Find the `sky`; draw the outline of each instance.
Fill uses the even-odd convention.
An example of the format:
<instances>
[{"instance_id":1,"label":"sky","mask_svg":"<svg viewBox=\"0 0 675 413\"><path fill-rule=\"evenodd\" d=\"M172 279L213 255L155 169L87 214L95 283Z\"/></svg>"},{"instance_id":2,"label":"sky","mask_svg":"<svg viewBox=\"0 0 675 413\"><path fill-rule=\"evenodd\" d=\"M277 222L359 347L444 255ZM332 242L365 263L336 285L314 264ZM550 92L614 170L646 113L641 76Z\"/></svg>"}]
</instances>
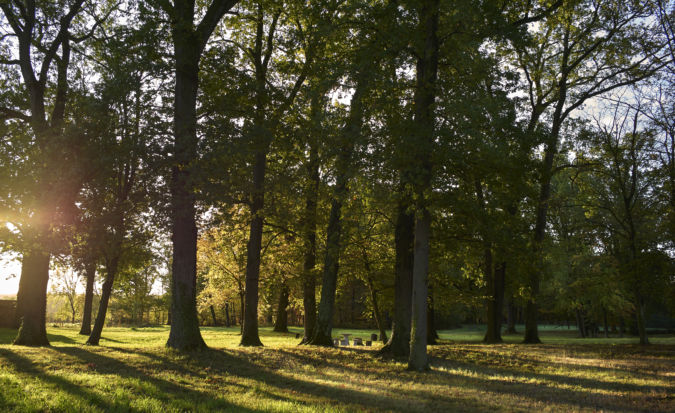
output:
<instances>
[{"instance_id":1,"label":"sky","mask_svg":"<svg viewBox=\"0 0 675 413\"><path fill-rule=\"evenodd\" d=\"M16 295L18 290L20 270L21 268L19 260L12 260L12 256L3 253L0 257L0 295Z\"/></svg>"}]
</instances>

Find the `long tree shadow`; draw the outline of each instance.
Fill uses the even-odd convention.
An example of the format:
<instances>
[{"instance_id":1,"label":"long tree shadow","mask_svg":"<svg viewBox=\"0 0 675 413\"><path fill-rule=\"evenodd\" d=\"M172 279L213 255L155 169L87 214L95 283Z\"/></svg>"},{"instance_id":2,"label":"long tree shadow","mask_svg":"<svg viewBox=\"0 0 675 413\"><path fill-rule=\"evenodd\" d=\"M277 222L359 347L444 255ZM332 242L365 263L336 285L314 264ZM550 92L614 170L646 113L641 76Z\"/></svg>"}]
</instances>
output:
<instances>
[{"instance_id":1,"label":"long tree shadow","mask_svg":"<svg viewBox=\"0 0 675 413\"><path fill-rule=\"evenodd\" d=\"M477 365L502 368L506 362L506 368L521 365L525 365L549 367L555 367L566 370L572 369L596 374L601 373L605 374L610 373L617 375L638 377L645 379L661 379L664 377L654 372L639 371L639 368L632 368L617 366L608 367L591 364L583 364L572 362L565 362L553 361L549 359L539 359L530 355L520 355L516 352L510 351L508 356L500 355L498 350L491 354L481 349L477 349L455 348L448 351L448 348L442 348L434 352L434 356L444 360L462 362L461 358L467 358L465 355L471 355L468 358L478 360ZM580 358L575 353L567 356L573 358ZM594 359L600 358L596 351ZM632 362L640 362L641 359L637 359ZM621 359L614 360L620 362ZM561 351L556 348L555 351ZM586 357L588 360L592 357Z\"/></svg>"},{"instance_id":2,"label":"long tree shadow","mask_svg":"<svg viewBox=\"0 0 675 413\"><path fill-rule=\"evenodd\" d=\"M264 410L252 409L235 405L221 398L214 397L208 393L197 390L165 380L149 374L129 364L93 351L86 347L60 347L53 350L78 359L94 367L98 373L116 375L122 378L139 379L154 386L156 390L152 396L163 402L173 404L183 399L195 400L211 410L235 409L244 412L260 412ZM185 371L186 366L177 364L172 366L176 372ZM128 351L132 354L146 354L142 352Z\"/></svg>"},{"instance_id":3,"label":"long tree shadow","mask_svg":"<svg viewBox=\"0 0 675 413\"><path fill-rule=\"evenodd\" d=\"M18 374L32 377L36 379L53 385L75 397L80 398L88 404L93 405L104 410L117 410L121 411L121 409L128 406L117 403L112 403L76 384L56 375L48 373L36 367L31 360L13 352L7 349L0 349L0 355L14 366Z\"/></svg>"},{"instance_id":4,"label":"long tree shadow","mask_svg":"<svg viewBox=\"0 0 675 413\"><path fill-rule=\"evenodd\" d=\"M373 392L358 391L335 384L331 385L299 379L278 373L272 369L260 367L242 355L225 350L209 350L193 353L188 356L174 355L168 352L161 355L147 351L134 351L115 348L117 350L150 358L161 364L163 368L175 371L184 371L195 377L204 378L208 375L231 376L242 379L250 379L262 382L272 390L267 391L258 387L255 390L275 399L282 398L291 402L308 406L323 405L337 406L353 410L373 410L404 411L412 409L406 394L399 394L398 397L387 396ZM85 361L104 364L109 362L117 375L126 376L133 367L114 367L116 360L75 348L60 348L69 354L79 357ZM481 402L471 399L454 398L445 400L455 410L498 408L499 404L492 404L485 401ZM431 407L426 405L426 400L423 398L416 401L415 410L427 411ZM304 396L311 396L310 401ZM428 399L429 394L424 395Z\"/></svg>"},{"instance_id":5,"label":"long tree shadow","mask_svg":"<svg viewBox=\"0 0 675 413\"><path fill-rule=\"evenodd\" d=\"M448 376L456 378L461 377L486 391L530 398L543 402L563 401L581 408L623 410L654 411L654 406L635 407L629 400L621 401L621 397L605 393L592 393L585 391L595 389L624 392L628 391L638 392L647 399L654 399L653 392L661 392L666 398L672 392L672 388L661 386L644 386L622 383L612 384L590 379L570 378L561 376L528 372L521 372L508 369L497 369L464 362L444 360L434 358L433 363L434 367L443 367L435 370L436 374ZM453 370L457 369L467 371L466 375L455 373L447 369ZM566 385L573 388L559 388L556 384ZM544 383L527 383L532 380L537 381L544 381ZM481 378L476 376L486 376L492 379ZM664 405L663 411L668 411ZM577 390L580 386L584 390Z\"/></svg>"}]
</instances>

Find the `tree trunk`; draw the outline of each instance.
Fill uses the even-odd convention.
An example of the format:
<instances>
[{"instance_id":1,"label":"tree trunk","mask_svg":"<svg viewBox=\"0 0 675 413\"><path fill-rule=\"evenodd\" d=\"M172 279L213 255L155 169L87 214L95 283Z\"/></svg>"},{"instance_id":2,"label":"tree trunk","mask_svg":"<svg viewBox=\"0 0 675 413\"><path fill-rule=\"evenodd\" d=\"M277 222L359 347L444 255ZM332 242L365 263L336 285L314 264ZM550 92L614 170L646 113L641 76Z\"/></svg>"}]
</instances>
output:
<instances>
[{"instance_id":1,"label":"tree trunk","mask_svg":"<svg viewBox=\"0 0 675 413\"><path fill-rule=\"evenodd\" d=\"M209 306L211 315L212 316L213 326L218 326L218 323L215 310L212 304Z\"/></svg>"},{"instance_id":2,"label":"tree trunk","mask_svg":"<svg viewBox=\"0 0 675 413\"><path fill-rule=\"evenodd\" d=\"M225 305L225 325L226 327L230 327L231 323L230 318L229 307L229 303L226 302Z\"/></svg>"},{"instance_id":3,"label":"tree trunk","mask_svg":"<svg viewBox=\"0 0 675 413\"><path fill-rule=\"evenodd\" d=\"M278 332L288 333L288 314L287 310L289 303L289 292L288 287L285 281L283 281L281 286L281 290L279 294L279 298L277 312L277 316L275 322L273 331Z\"/></svg>"},{"instance_id":4,"label":"tree trunk","mask_svg":"<svg viewBox=\"0 0 675 413\"><path fill-rule=\"evenodd\" d=\"M264 200L264 184L266 169L267 150L260 150L256 153L253 168L253 190L250 209L252 217L250 227L250 233L247 248L246 283L245 292L246 296L243 328L240 346L262 346L259 336L258 327L258 316L259 282L263 226L264 220L263 212ZM259 141L258 145L266 146Z\"/></svg>"},{"instance_id":5,"label":"tree trunk","mask_svg":"<svg viewBox=\"0 0 675 413\"><path fill-rule=\"evenodd\" d=\"M403 199L399 201L395 231L395 269L394 316L391 336L387 344L381 349L379 353L390 353L395 357L408 357L410 349L410 331L412 312L412 280L414 248L414 214L409 211L410 199L404 195L405 185L402 180L400 189Z\"/></svg>"},{"instance_id":6,"label":"tree trunk","mask_svg":"<svg viewBox=\"0 0 675 413\"><path fill-rule=\"evenodd\" d=\"M19 331L13 343L17 345L38 346L49 346L46 330L46 305L50 255L36 249L24 254L22 262L22 268L19 289L17 296L17 313L21 321Z\"/></svg>"},{"instance_id":7,"label":"tree trunk","mask_svg":"<svg viewBox=\"0 0 675 413\"><path fill-rule=\"evenodd\" d=\"M307 165L308 180L305 188L306 192L304 218L303 233L304 242L303 287L304 331L302 343L307 343L310 339L316 323L316 276L314 272L316 261L316 237L318 194L320 181L317 136L320 130L319 115L322 111L320 107L320 99L314 96L311 107L312 117L312 128L309 134L309 158Z\"/></svg>"},{"instance_id":8,"label":"tree trunk","mask_svg":"<svg viewBox=\"0 0 675 413\"><path fill-rule=\"evenodd\" d=\"M93 291L96 269L96 265L94 261L87 263L85 270L86 283L84 308L83 312L81 328L79 334L84 335L89 335L91 332L91 320L93 300Z\"/></svg>"},{"instance_id":9,"label":"tree trunk","mask_svg":"<svg viewBox=\"0 0 675 413\"><path fill-rule=\"evenodd\" d=\"M243 293L240 293L240 316L239 320L240 328L240 334L243 334L243 324L245 308L245 297Z\"/></svg>"},{"instance_id":10,"label":"tree trunk","mask_svg":"<svg viewBox=\"0 0 675 413\"><path fill-rule=\"evenodd\" d=\"M428 293L429 295L428 299L427 314L427 344L432 345L436 345L439 338L437 331L435 327L435 315L433 297L433 293L430 285Z\"/></svg>"},{"instance_id":11,"label":"tree trunk","mask_svg":"<svg viewBox=\"0 0 675 413\"><path fill-rule=\"evenodd\" d=\"M175 138L173 150L174 161L170 183L171 193L171 213L173 252L172 271L172 300L171 304L172 320L167 347L182 351L198 350L206 347L200 332L196 304L196 266L197 236L193 166L197 158L196 115L196 105L200 51L195 43L191 20L193 16L179 16L180 20L189 19L174 24L173 33L176 77L174 111L174 132Z\"/></svg>"},{"instance_id":12,"label":"tree trunk","mask_svg":"<svg viewBox=\"0 0 675 413\"><path fill-rule=\"evenodd\" d=\"M113 284L117 271L119 257L114 257L106 267L106 276L102 286L101 297L97 314L92 331L86 343L88 345L99 345L99 343L104 325L108 306Z\"/></svg>"},{"instance_id":13,"label":"tree trunk","mask_svg":"<svg viewBox=\"0 0 675 413\"><path fill-rule=\"evenodd\" d=\"M608 321L607 312L606 308L603 307L603 322L604 336L605 338L609 338L609 333L608 329L609 329Z\"/></svg>"},{"instance_id":14,"label":"tree trunk","mask_svg":"<svg viewBox=\"0 0 675 413\"><path fill-rule=\"evenodd\" d=\"M422 216L416 219L415 228L415 239L413 273L412 304L411 332L410 351L408 362L408 369L419 371L423 371L428 369L427 344L427 284L430 230L431 218L429 212L425 209L421 212Z\"/></svg>"},{"instance_id":15,"label":"tree trunk","mask_svg":"<svg viewBox=\"0 0 675 413\"><path fill-rule=\"evenodd\" d=\"M432 169L431 158L434 152L434 128L435 118L433 109L436 93L436 84L438 64L439 44L437 35L439 16L439 0L426 0L420 5L418 29L424 40L421 50L417 49L416 76L416 83L414 95L414 110L415 150L411 154L414 167L414 192L417 197L416 206L415 237L413 267L411 335L408 370L423 371L429 368L427 353L427 283L429 259L431 223L428 198L432 188Z\"/></svg>"},{"instance_id":16,"label":"tree trunk","mask_svg":"<svg viewBox=\"0 0 675 413\"><path fill-rule=\"evenodd\" d=\"M492 275L491 290L491 295L488 299L488 329L484 341L487 343L499 343L503 342L501 335L501 331L503 312L505 277L506 263L502 262L494 268Z\"/></svg>"},{"instance_id":17,"label":"tree trunk","mask_svg":"<svg viewBox=\"0 0 675 413\"><path fill-rule=\"evenodd\" d=\"M513 295L510 295L507 304L507 328L505 332L507 334L517 334L516 327L517 314L517 310L514 301Z\"/></svg>"},{"instance_id":18,"label":"tree trunk","mask_svg":"<svg viewBox=\"0 0 675 413\"><path fill-rule=\"evenodd\" d=\"M586 336L586 331L584 319L581 310L577 308L576 311L577 324L579 332L581 338L585 338Z\"/></svg>"},{"instance_id":19,"label":"tree trunk","mask_svg":"<svg viewBox=\"0 0 675 413\"><path fill-rule=\"evenodd\" d=\"M637 322L637 327L641 346L642 345L648 345L649 341L646 333L646 329L644 311L645 304L642 296L638 293L637 298L636 314Z\"/></svg>"},{"instance_id":20,"label":"tree trunk","mask_svg":"<svg viewBox=\"0 0 675 413\"><path fill-rule=\"evenodd\" d=\"M332 333L332 324L339 267L339 258L341 246L341 212L342 206L349 192L348 187L349 180L352 173L352 157L355 144L360 136L363 122L363 99L368 86L370 73L363 69L358 76L357 84L351 102L349 117L341 135L340 147L336 162L336 183L334 187L327 231L326 247L321 295L316 326L308 345L333 346Z\"/></svg>"},{"instance_id":21,"label":"tree trunk","mask_svg":"<svg viewBox=\"0 0 675 413\"><path fill-rule=\"evenodd\" d=\"M373 313L379 332L379 338L383 344L387 342L386 328L384 322L380 309L378 305L377 296L377 292L374 287L372 278L369 274L366 279L370 294L371 298L371 303L373 306ZM367 273L370 273L370 266L366 258L366 269ZM365 257L365 250L364 255Z\"/></svg>"},{"instance_id":22,"label":"tree trunk","mask_svg":"<svg viewBox=\"0 0 675 413\"><path fill-rule=\"evenodd\" d=\"M339 259L341 231L341 222L342 194L346 195L346 179L342 178L337 182L342 188L336 188L336 194L335 198L332 202L327 232L326 251L320 303L319 308L317 322L312 338L307 344L327 346L333 346L332 335L332 324L339 266Z\"/></svg>"}]
</instances>

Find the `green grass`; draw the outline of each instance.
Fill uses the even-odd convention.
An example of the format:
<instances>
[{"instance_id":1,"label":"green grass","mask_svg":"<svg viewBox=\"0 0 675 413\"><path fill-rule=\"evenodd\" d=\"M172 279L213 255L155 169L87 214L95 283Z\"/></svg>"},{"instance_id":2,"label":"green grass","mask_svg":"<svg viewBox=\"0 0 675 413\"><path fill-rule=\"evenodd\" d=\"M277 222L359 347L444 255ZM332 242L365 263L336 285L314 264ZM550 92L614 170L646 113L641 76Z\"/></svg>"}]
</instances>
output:
<instances>
[{"instance_id":1,"label":"green grass","mask_svg":"<svg viewBox=\"0 0 675 413\"><path fill-rule=\"evenodd\" d=\"M267 328L260 329L264 348L239 348L238 328L202 328L202 333L211 350L184 355L164 349L169 327L132 328L105 328L100 347L83 346L86 337L78 336L76 327L47 328L52 347L36 348L12 346L15 330L0 329L0 411L149 411L153 412L216 411L545 411L675 411L675 336L652 337L653 345L641 349L634 338L578 339L574 331L550 327L542 328L543 345L520 345L520 336L506 336L506 344L486 345L481 343L482 328L469 326L459 330L441 331L441 344L430 347L432 370L426 374L405 371L405 361L374 357L375 346L332 349L298 346L294 328L290 334L273 333ZM357 330L336 330L335 335L346 332L365 338L375 331Z\"/></svg>"}]
</instances>

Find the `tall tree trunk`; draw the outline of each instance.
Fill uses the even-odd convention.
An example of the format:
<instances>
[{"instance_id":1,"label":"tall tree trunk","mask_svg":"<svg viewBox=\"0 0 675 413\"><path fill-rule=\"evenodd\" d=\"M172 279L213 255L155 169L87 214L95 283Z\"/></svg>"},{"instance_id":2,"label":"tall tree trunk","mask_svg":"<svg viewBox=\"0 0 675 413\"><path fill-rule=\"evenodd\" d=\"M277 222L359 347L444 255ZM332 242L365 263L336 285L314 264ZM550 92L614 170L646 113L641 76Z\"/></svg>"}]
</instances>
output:
<instances>
[{"instance_id":1,"label":"tall tree trunk","mask_svg":"<svg viewBox=\"0 0 675 413\"><path fill-rule=\"evenodd\" d=\"M170 180L171 198L171 214L173 253L171 289L172 293L172 320L167 347L182 351L202 349L206 347L200 332L196 304L196 267L197 233L195 214L195 185L192 169L198 159L197 154L198 145L196 133L196 102L199 78L199 60L209 38L222 16L236 4L237 0L213 0L195 28L195 0L174 0L173 5L169 2L160 2L159 6L163 8L170 17L174 51L175 73L174 134L172 175Z\"/></svg>"},{"instance_id":2,"label":"tall tree trunk","mask_svg":"<svg viewBox=\"0 0 675 413\"><path fill-rule=\"evenodd\" d=\"M206 348L200 332L196 304L196 271L197 229L195 215L195 203L193 165L197 158L196 115L196 103L200 52L194 41L195 36L192 30L192 16L179 16L191 20L177 23L173 30L176 74L174 112L174 163L170 182L171 192L171 213L173 252L172 271L172 299L171 303L172 321L167 346L180 351L186 351Z\"/></svg>"},{"instance_id":3,"label":"tall tree trunk","mask_svg":"<svg viewBox=\"0 0 675 413\"><path fill-rule=\"evenodd\" d=\"M316 262L316 237L318 194L320 181L318 145L318 135L320 131L320 124L319 115L322 111L321 107L321 101L318 97L314 96L311 103L312 121L312 127L310 131L308 141L309 145L309 158L306 166L308 177L306 188L303 233L304 242L303 285L304 331L302 343L309 342L316 323L316 277L314 270Z\"/></svg>"},{"instance_id":4,"label":"tall tree trunk","mask_svg":"<svg viewBox=\"0 0 675 413\"><path fill-rule=\"evenodd\" d=\"M277 316L275 322L273 331L278 332L288 332L288 314L287 310L289 303L289 289L284 279L281 286L281 290L279 294L279 298L277 312Z\"/></svg>"},{"instance_id":5,"label":"tall tree trunk","mask_svg":"<svg viewBox=\"0 0 675 413\"><path fill-rule=\"evenodd\" d=\"M607 338L609 337L609 330L608 332L609 327L607 313L607 311L605 307L603 307L603 321L604 337Z\"/></svg>"},{"instance_id":6,"label":"tall tree trunk","mask_svg":"<svg viewBox=\"0 0 675 413\"><path fill-rule=\"evenodd\" d=\"M379 353L390 353L395 357L408 357L410 349L410 331L412 312L412 283L414 235L414 215L410 210L410 198L404 194L405 186L402 180L400 187L402 198L399 202L397 209L397 217L395 227L395 267L394 318L392 329L392 334L387 344L381 349Z\"/></svg>"},{"instance_id":7,"label":"tall tree trunk","mask_svg":"<svg viewBox=\"0 0 675 413\"><path fill-rule=\"evenodd\" d=\"M355 144L360 136L363 122L364 110L362 101L368 87L370 73L362 68L358 78L356 88L351 100L350 113L341 135L342 140L337 159L336 183L333 190L329 220L327 230L326 247L321 295L318 312L316 327L308 344L326 346L333 346L332 333L332 324L339 267L339 259L341 244L342 217L341 212L342 206L349 192L348 185L352 171L352 158Z\"/></svg>"},{"instance_id":8,"label":"tall tree trunk","mask_svg":"<svg viewBox=\"0 0 675 413\"><path fill-rule=\"evenodd\" d=\"M49 272L50 255L39 250L33 250L23 255L21 276L17 298L17 313L21 321L19 331L13 343L18 345L41 346L49 345L46 330L46 310L47 288Z\"/></svg>"},{"instance_id":9,"label":"tall tree trunk","mask_svg":"<svg viewBox=\"0 0 675 413\"><path fill-rule=\"evenodd\" d=\"M427 353L427 283L430 245L431 217L428 198L431 191L432 166L431 161L434 151L434 127L435 119L433 107L436 95L436 84L438 64L439 42L437 37L439 16L439 0L424 0L420 7L418 29L424 40L423 46L417 50L416 75L416 83L414 97L414 126L416 138L413 142L416 146L412 159L415 164L414 190L417 197L416 210L414 257L413 262L412 307L410 351L407 369L421 371L429 369Z\"/></svg>"},{"instance_id":10,"label":"tall tree trunk","mask_svg":"<svg viewBox=\"0 0 675 413\"><path fill-rule=\"evenodd\" d=\"M96 269L96 265L94 261L86 263L85 274L86 280L85 297L81 328L79 334L84 335L89 335L91 332L91 320L93 300L93 291Z\"/></svg>"},{"instance_id":11,"label":"tall tree trunk","mask_svg":"<svg viewBox=\"0 0 675 413\"><path fill-rule=\"evenodd\" d=\"M255 155L253 170L253 192L250 206L251 214L250 234L247 246L246 283L245 292L246 296L243 328L240 346L262 346L259 336L258 323L259 280L264 217L263 213L264 201L264 184L266 169L267 150L259 150Z\"/></svg>"},{"instance_id":12,"label":"tall tree trunk","mask_svg":"<svg viewBox=\"0 0 675 413\"><path fill-rule=\"evenodd\" d=\"M231 323L230 319L229 304L227 301L225 304L225 325L226 327L230 327Z\"/></svg>"},{"instance_id":13,"label":"tall tree trunk","mask_svg":"<svg viewBox=\"0 0 675 413\"><path fill-rule=\"evenodd\" d=\"M117 273L118 267L119 255L110 259L110 261L106 266L106 274L104 282L102 286L101 297L97 314L92 331L86 343L88 345L98 345L99 343L104 325L110 298L112 291L112 287Z\"/></svg>"}]
</instances>

